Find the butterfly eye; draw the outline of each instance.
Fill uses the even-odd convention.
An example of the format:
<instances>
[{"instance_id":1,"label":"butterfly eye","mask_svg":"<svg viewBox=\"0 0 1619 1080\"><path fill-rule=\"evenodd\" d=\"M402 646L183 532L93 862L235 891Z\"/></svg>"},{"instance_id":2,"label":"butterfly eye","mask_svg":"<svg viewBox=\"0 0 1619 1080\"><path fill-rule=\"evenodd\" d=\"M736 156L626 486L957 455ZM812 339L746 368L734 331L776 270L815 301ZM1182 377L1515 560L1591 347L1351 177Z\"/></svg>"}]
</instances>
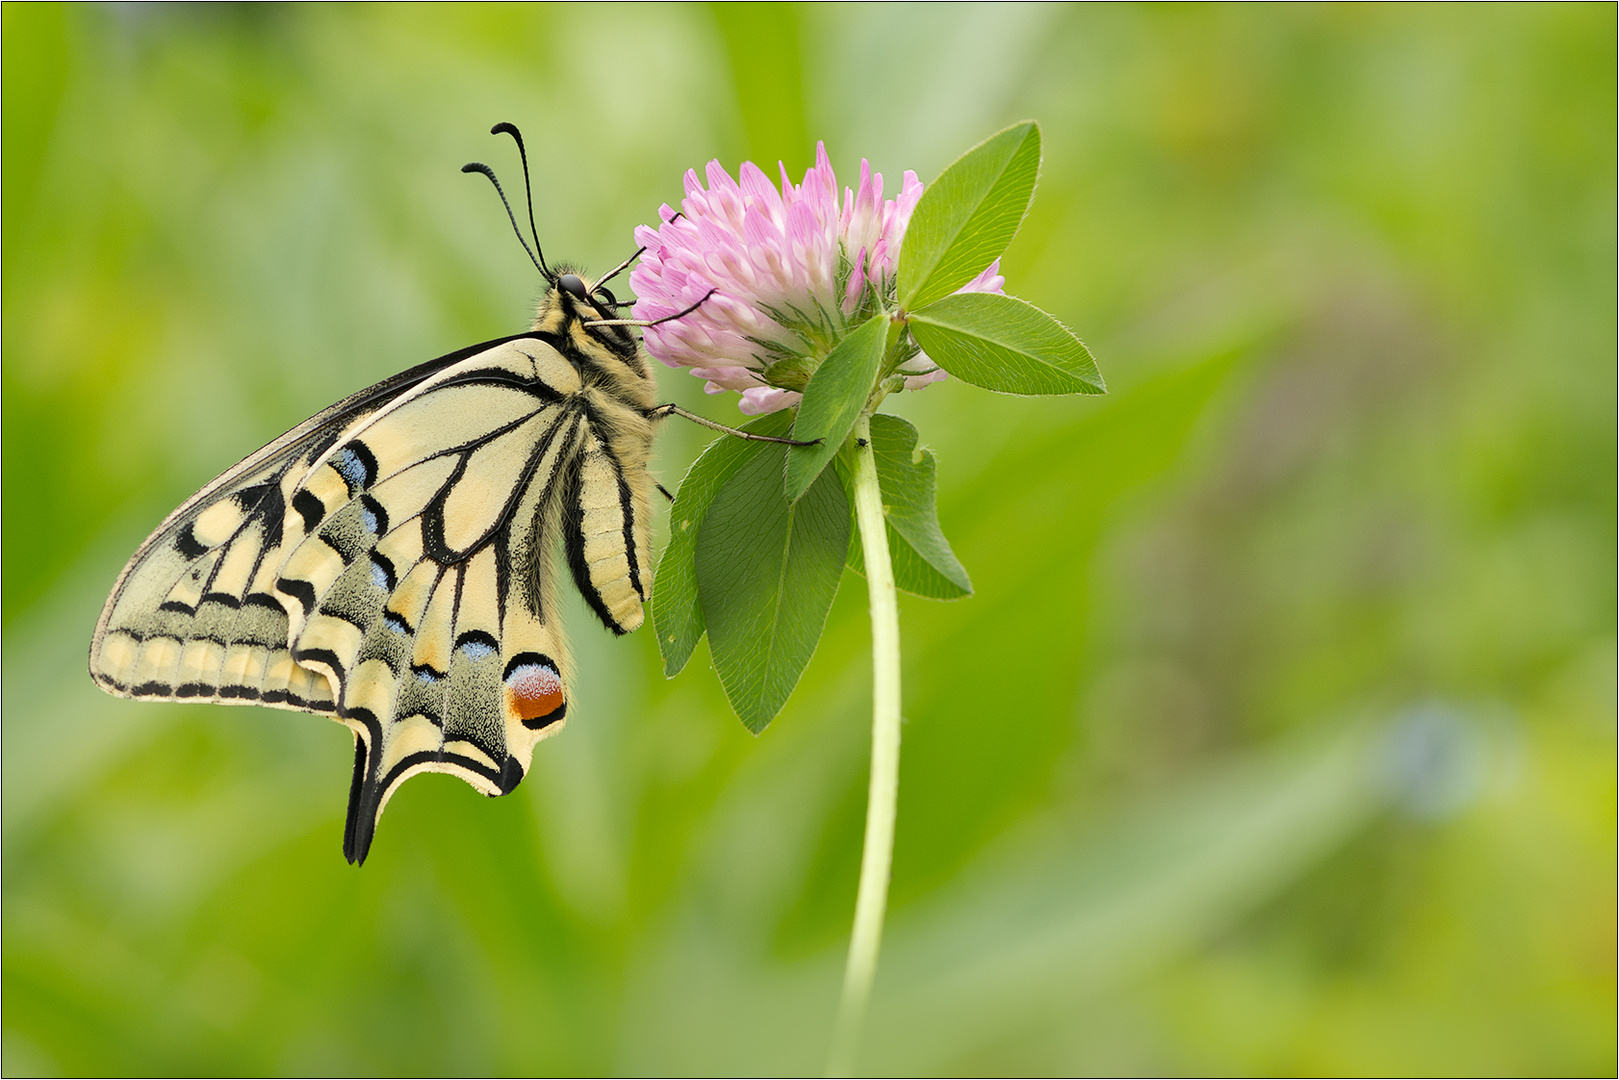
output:
<instances>
[{"instance_id":1,"label":"butterfly eye","mask_svg":"<svg viewBox=\"0 0 1619 1080\"><path fill-rule=\"evenodd\" d=\"M581 300L588 299L584 283L580 277L571 273L566 273L559 276L556 283L560 288Z\"/></svg>"},{"instance_id":2,"label":"butterfly eye","mask_svg":"<svg viewBox=\"0 0 1619 1080\"><path fill-rule=\"evenodd\" d=\"M605 298L609 308L617 308L619 305L614 294L610 290L603 286L598 286L595 292Z\"/></svg>"}]
</instances>

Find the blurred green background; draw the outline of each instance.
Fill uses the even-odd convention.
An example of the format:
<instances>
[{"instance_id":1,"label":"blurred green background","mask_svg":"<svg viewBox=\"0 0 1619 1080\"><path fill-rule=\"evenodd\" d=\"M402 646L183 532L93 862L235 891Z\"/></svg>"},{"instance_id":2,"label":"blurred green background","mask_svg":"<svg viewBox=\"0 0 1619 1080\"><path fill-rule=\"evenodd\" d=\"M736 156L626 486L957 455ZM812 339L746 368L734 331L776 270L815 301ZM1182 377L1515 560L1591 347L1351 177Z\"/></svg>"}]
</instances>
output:
<instances>
[{"instance_id":1,"label":"blurred green background","mask_svg":"<svg viewBox=\"0 0 1619 1080\"><path fill-rule=\"evenodd\" d=\"M1615 10L1611 5L1434 7L241 7L4 6L4 1069L6 1073L815 1073L824 1059L855 890L866 769L869 661L863 583L847 576L817 656L785 712L757 739L731 716L705 655L666 683L651 634L611 641L578 606L571 621L580 670L572 719L513 797L490 802L448 776L414 780L394 799L363 871L339 854L351 738L329 720L257 709L137 704L99 695L83 670L94 618L121 565L159 518L224 466L337 397L428 357L525 327L538 284L485 183L457 168L483 158L516 184L515 154L488 126L516 121L533 148L539 229L550 255L603 269L708 158L809 165L817 138L850 183L864 154L895 186L904 167L930 178L970 144L1017 118L1041 120L1047 153L1033 213L1003 263L1009 287L1077 328L1113 389L1105 400L999 398L952 381L894 402L939 453L942 521L978 590L957 604L904 601L906 735L892 910L862 1068L884 1073L1614 1074L1615 1060ZM671 486L710 436L672 421L660 436L658 473ZM682 373L660 373L665 395L722 420L738 414Z\"/></svg>"}]
</instances>

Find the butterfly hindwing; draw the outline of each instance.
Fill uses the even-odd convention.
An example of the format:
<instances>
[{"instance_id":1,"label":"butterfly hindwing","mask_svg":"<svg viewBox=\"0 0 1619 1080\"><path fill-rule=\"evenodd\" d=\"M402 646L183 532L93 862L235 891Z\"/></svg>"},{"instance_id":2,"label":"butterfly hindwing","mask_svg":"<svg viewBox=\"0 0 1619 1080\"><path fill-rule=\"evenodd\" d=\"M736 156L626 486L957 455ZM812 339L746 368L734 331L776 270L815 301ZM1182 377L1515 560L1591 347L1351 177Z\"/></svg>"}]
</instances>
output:
<instances>
[{"instance_id":1,"label":"butterfly hindwing","mask_svg":"<svg viewBox=\"0 0 1619 1080\"><path fill-rule=\"evenodd\" d=\"M561 476L572 474L586 425L577 402L578 375L549 344L524 338L447 369L388 407L352 425L310 470L296 496L308 508L286 531L296 541L281 568L276 590L290 614L292 657L326 677L335 689L337 718L352 728L359 743L345 846L350 859L363 859L378 818L397 785L420 771L450 772L491 796L509 792L526 773L534 743L557 728L564 712L563 647L549 616L547 546Z\"/></svg>"}]
</instances>

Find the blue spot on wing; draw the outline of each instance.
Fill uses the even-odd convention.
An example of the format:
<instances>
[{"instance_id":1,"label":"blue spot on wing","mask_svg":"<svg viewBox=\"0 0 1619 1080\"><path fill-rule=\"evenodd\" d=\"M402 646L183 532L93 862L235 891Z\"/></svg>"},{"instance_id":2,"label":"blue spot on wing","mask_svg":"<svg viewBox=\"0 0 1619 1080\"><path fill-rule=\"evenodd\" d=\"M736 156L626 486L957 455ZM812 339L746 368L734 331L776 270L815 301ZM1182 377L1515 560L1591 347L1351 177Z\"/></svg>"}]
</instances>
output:
<instances>
[{"instance_id":1,"label":"blue spot on wing","mask_svg":"<svg viewBox=\"0 0 1619 1080\"><path fill-rule=\"evenodd\" d=\"M387 513L382 504L367 493L358 499L359 511L362 525L371 535L380 536L388 532L389 520Z\"/></svg>"},{"instance_id":2,"label":"blue spot on wing","mask_svg":"<svg viewBox=\"0 0 1619 1080\"><path fill-rule=\"evenodd\" d=\"M482 640L467 640L460 645L460 650L470 661L479 661L496 654L496 649Z\"/></svg>"},{"instance_id":3,"label":"blue spot on wing","mask_svg":"<svg viewBox=\"0 0 1619 1080\"><path fill-rule=\"evenodd\" d=\"M353 445L342 449L331 461L331 465L344 479L348 485L351 493L367 488L372 482L372 465L367 459L369 455L360 453Z\"/></svg>"},{"instance_id":4,"label":"blue spot on wing","mask_svg":"<svg viewBox=\"0 0 1619 1080\"><path fill-rule=\"evenodd\" d=\"M456 641L455 649L465 660L476 663L493 656L499 658L500 642L491 634L482 630L471 630L462 634Z\"/></svg>"}]
</instances>

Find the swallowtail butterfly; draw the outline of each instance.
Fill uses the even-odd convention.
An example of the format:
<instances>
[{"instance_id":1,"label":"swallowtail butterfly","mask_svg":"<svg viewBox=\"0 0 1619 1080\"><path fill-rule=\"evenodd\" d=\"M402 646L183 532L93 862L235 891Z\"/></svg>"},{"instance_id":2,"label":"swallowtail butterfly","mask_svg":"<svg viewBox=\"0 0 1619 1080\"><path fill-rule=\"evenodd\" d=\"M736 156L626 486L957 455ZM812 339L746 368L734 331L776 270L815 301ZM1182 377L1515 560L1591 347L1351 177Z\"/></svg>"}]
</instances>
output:
<instances>
[{"instance_id":1,"label":"swallowtail butterfly","mask_svg":"<svg viewBox=\"0 0 1619 1080\"><path fill-rule=\"evenodd\" d=\"M420 772L450 772L489 796L508 794L524 779L535 744L561 729L568 710L568 661L557 617L551 560L560 547L575 584L606 628L624 635L643 623L651 581L649 460L655 420L684 410L657 403L651 367L605 283L544 262L536 237L531 257L549 285L530 330L451 352L358 392L295 427L220 475L169 515L137 551L114 586L95 630L88 666L96 683L111 694L137 699L254 704L326 714L353 730L355 753L344 840L348 861L364 861L385 804L401 783Z\"/></svg>"}]
</instances>

